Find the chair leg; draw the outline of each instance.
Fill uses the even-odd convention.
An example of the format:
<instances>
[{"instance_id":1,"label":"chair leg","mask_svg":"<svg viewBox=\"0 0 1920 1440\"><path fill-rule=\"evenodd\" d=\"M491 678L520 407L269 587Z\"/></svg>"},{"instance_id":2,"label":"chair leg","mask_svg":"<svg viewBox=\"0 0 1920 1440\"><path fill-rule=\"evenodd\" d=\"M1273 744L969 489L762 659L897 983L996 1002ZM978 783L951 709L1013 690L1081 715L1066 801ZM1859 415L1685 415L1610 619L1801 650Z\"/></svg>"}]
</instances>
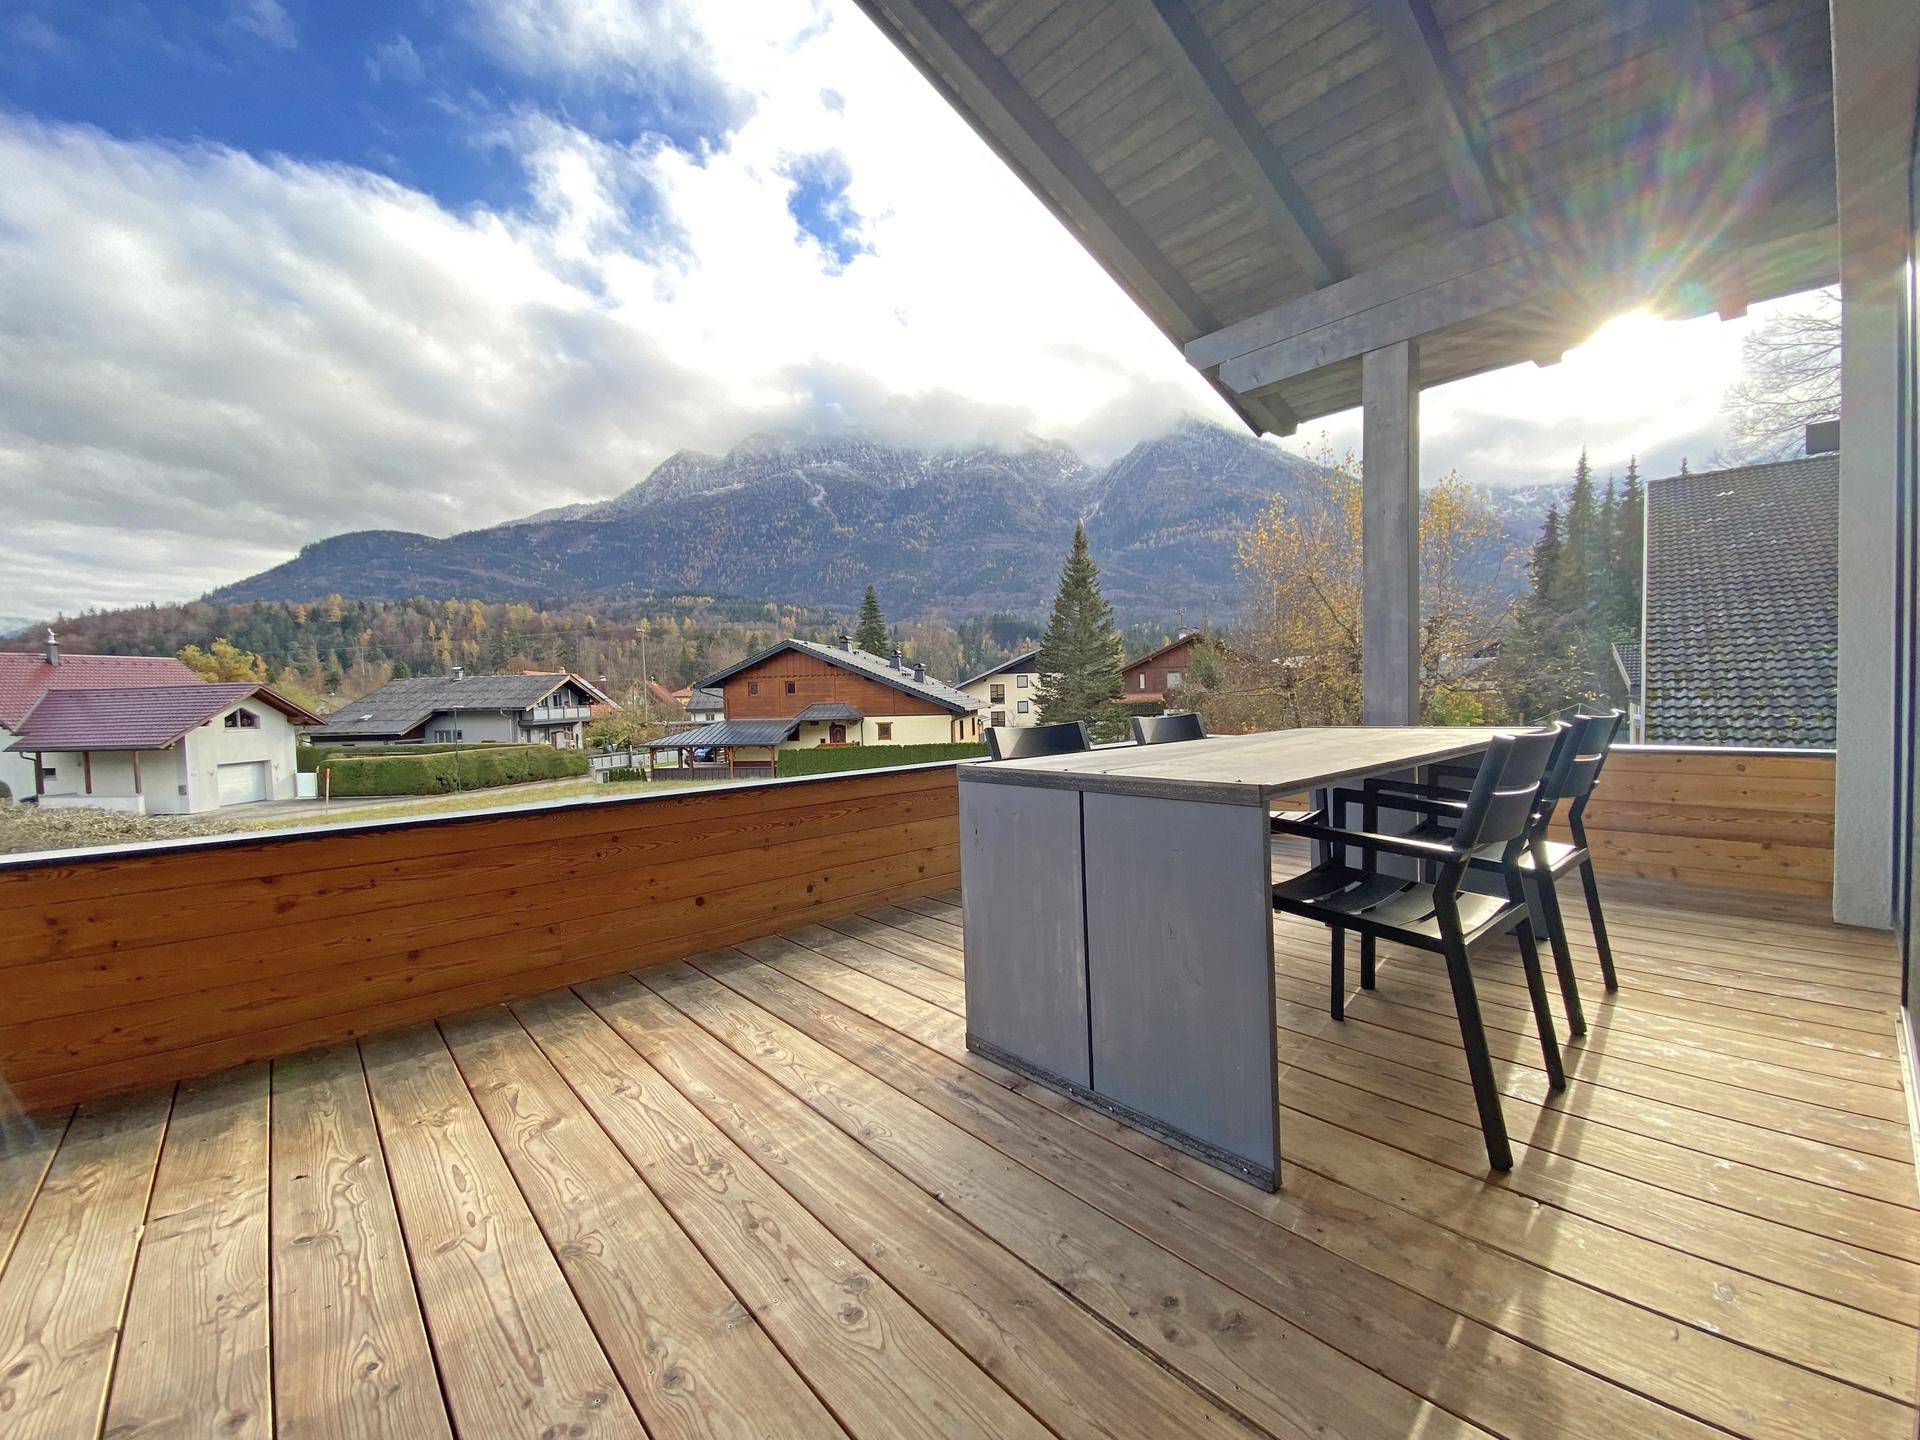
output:
<instances>
[{"instance_id":1,"label":"chair leg","mask_svg":"<svg viewBox=\"0 0 1920 1440\"><path fill-rule=\"evenodd\" d=\"M1556 969L1569 1029L1573 1036L1583 1036L1587 1029L1564 921L1553 875L1543 867L1534 872L1533 886Z\"/></svg>"},{"instance_id":2,"label":"chair leg","mask_svg":"<svg viewBox=\"0 0 1920 1440\"><path fill-rule=\"evenodd\" d=\"M1590 859L1582 862L1580 867L1588 912L1600 960L1605 987L1610 993L1618 990L1618 981L1602 911L1595 873Z\"/></svg>"},{"instance_id":3,"label":"chair leg","mask_svg":"<svg viewBox=\"0 0 1920 1440\"><path fill-rule=\"evenodd\" d=\"M1361 984L1364 989L1371 990L1375 989L1376 971L1376 937L1371 933L1363 933L1361 940Z\"/></svg>"},{"instance_id":4,"label":"chair leg","mask_svg":"<svg viewBox=\"0 0 1920 1440\"><path fill-rule=\"evenodd\" d=\"M1490 1165L1501 1172L1511 1170L1513 1162L1500 1100L1492 1069L1465 946L1457 941L1449 941L1445 951L1448 973Z\"/></svg>"},{"instance_id":5,"label":"chair leg","mask_svg":"<svg viewBox=\"0 0 1920 1440\"><path fill-rule=\"evenodd\" d=\"M1345 930L1336 926L1331 929L1331 1016L1337 1020L1344 1020L1345 946Z\"/></svg>"},{"instance_id":6,"label":"chair leg","mask_svg":"<svg viewBox=\"0 0 1920 1440\"><path fill-rule=\"evenodd\" d=\"M1516 930L1522 962L1551 1089L1556 1092L1565 1089L1565 1076L1556 1033L1545 988L1543 973L1531 921L1523 918Z\"/></svg>"}]
</instances>

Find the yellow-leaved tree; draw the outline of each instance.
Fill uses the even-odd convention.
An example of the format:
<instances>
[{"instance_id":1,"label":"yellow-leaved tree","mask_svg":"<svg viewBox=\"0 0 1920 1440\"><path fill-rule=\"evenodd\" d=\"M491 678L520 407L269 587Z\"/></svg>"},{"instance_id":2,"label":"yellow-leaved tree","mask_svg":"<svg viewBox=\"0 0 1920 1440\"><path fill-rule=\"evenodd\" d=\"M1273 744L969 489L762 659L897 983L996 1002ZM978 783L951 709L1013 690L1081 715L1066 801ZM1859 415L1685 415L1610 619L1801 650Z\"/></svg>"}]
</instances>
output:
<instances>
[{"instance_id":1,"label":"yellow-leaved tree","mask_svg":"<svg viewBox=\"0 0 1920 1440\"><path fill-rule=\"evenodd\" d=\"M260 655L236 647L225 637L215 638L207 650L191 643L179 651L177 658L190 669L207 681L215 683L264 682L267 678L267 665Z\"/></svg>"},{"instance_id":2,"label":"yellow-leaved tree","mask_svg":"<svg viewBox=\"0 0 1920 1440\"><path fill-rule=\"evenodd\" d=\"M1222 732L1360 723L1362 712L1362 481L1358 464L1350 457L1323 465L1317 477L1295 495L1276 495L1263 514L1238 535L1237 562L1243 590L1242 625L1229 649L1225 678L1203 705L1209 727ZM1498 523L1485 494L1451 473L1423 492L1421 514L1420 709L1429 723L1470 723L1498 718L1486 662L1488 647L1505 607L1498 588Z\"/></svg>"}]
</instances>

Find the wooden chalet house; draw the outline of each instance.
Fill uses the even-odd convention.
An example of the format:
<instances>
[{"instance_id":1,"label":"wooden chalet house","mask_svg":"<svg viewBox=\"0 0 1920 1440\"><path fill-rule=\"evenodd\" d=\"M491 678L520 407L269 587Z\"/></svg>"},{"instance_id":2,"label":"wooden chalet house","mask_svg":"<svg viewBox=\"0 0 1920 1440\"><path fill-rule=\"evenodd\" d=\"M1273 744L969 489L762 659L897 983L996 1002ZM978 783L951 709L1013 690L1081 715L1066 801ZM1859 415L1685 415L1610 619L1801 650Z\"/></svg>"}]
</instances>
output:
<instances>
[{"instance_id":1,"label":"wooden chalet house","mask_svg":"<svg viewBox=\"0 0 1920 1440\"><path fill-rule=\"evenodd\" d=\"M969 1048L963 824L953 763L0 859L0 1433L13 1440L134 1435L490 1437L1093 1440L1106 1436L1913 1440L1920 1361L1920 1206L1913 1129L1920 779L1920 151L1920 4L1895 0L857 0L872 22L1256 432L1362 407L1364 718L1404 726L1418 694L1420 391L1501 366L1554 361L1612 314L1703 315L1838 282L1843 298L1832 747L1615 746L1585 818L1620 982L1602 990L1597 949L1576 919L1567 956L1590 1001L1555 1090L1523 952L1501 935L1452 968L1383 938L1330 1017L1326 929L1277 919L1260 994L1285 1061L1269 1074L1286 1175L1269 1194ZM887 660L791 640L718 677L727 722L778 745L970 738L979 703ZM1070 947L1114 911L1039 906L992 929ZM1091 805L1060 788L1023 810L1063 854L1087 843ZM1515 1121L1512 1169L1490 1173L1473 1076ZM1307 863L1280 844L1218 883L1242 897ZM1454 996L1478 992L1485 1045L1466 1052ZM1148 861L1183 837L1123 832ZM1266 816L1222 803L1257 838Z\"/></svg>"},{"instance_id":2,"label":"wooden chalet house","mask_svg":"<svg viewBox=\"0 0 1920 1440\"><path fill-rule=\"evenodd\" d=\"M1122 704L1147 708L1177 703L1178 693L1190 673L1194 654L1200 645L1219 645L1201 631L1185 630L1169 642L1142 656L1126 663L1123 669Z\"/></svg>"}]
</instances>

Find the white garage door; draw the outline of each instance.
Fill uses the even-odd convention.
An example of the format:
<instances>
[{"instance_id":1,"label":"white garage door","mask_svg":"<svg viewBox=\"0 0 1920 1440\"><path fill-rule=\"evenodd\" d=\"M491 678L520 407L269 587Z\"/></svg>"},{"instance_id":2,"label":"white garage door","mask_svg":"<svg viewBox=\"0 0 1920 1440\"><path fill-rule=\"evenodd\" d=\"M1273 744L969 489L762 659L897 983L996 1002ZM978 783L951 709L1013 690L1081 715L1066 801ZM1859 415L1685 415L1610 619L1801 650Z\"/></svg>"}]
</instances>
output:
<instances>
[{"instance_id":1,"label":"white garage door","mask_svg":"<svg viewBox=\"0 0 1920 1440\"><path fill-rule=\"evenodd\" d=\"M266 761L220 764L217 771L220 804L224 806L265 800L269 798L269 767Z\"/></svg>"}]
</instances>

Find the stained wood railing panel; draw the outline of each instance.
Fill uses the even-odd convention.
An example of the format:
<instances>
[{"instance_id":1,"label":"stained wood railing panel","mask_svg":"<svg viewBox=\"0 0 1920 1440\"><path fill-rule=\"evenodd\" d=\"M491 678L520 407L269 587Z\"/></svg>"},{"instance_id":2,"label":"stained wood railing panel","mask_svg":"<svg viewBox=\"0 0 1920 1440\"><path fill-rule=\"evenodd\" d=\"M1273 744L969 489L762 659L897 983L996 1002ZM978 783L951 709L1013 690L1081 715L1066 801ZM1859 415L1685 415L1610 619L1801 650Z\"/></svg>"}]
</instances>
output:
<instances>
[{"instance_id":1,"label":"stained wood railing panel","mask_svg":"<svg viewBox=\"0 0 1920 1440\"><path fill-rule=\"evenodd\" d=\"M1831 898L1832 888L1834 801L1834 755L1818 751L1700 750L1622 746L1611 754L1586 817L1598 867L1605 873L1641 879L1787 896Z\"/></svg>"},{"instance_id":2,"label":"stained wood railing panel","mask_svg":"<svg viewBox=\"0 0 1920 1440\"><path fill-rule=\"evenodd\" d=\"M951 764L524 810L146 847L136 851L0 860L0 1077L17 1105L37 1109L329 1043L664 960L955 885L958 879L957 789Z\"/></svg>"}]
</instances>

